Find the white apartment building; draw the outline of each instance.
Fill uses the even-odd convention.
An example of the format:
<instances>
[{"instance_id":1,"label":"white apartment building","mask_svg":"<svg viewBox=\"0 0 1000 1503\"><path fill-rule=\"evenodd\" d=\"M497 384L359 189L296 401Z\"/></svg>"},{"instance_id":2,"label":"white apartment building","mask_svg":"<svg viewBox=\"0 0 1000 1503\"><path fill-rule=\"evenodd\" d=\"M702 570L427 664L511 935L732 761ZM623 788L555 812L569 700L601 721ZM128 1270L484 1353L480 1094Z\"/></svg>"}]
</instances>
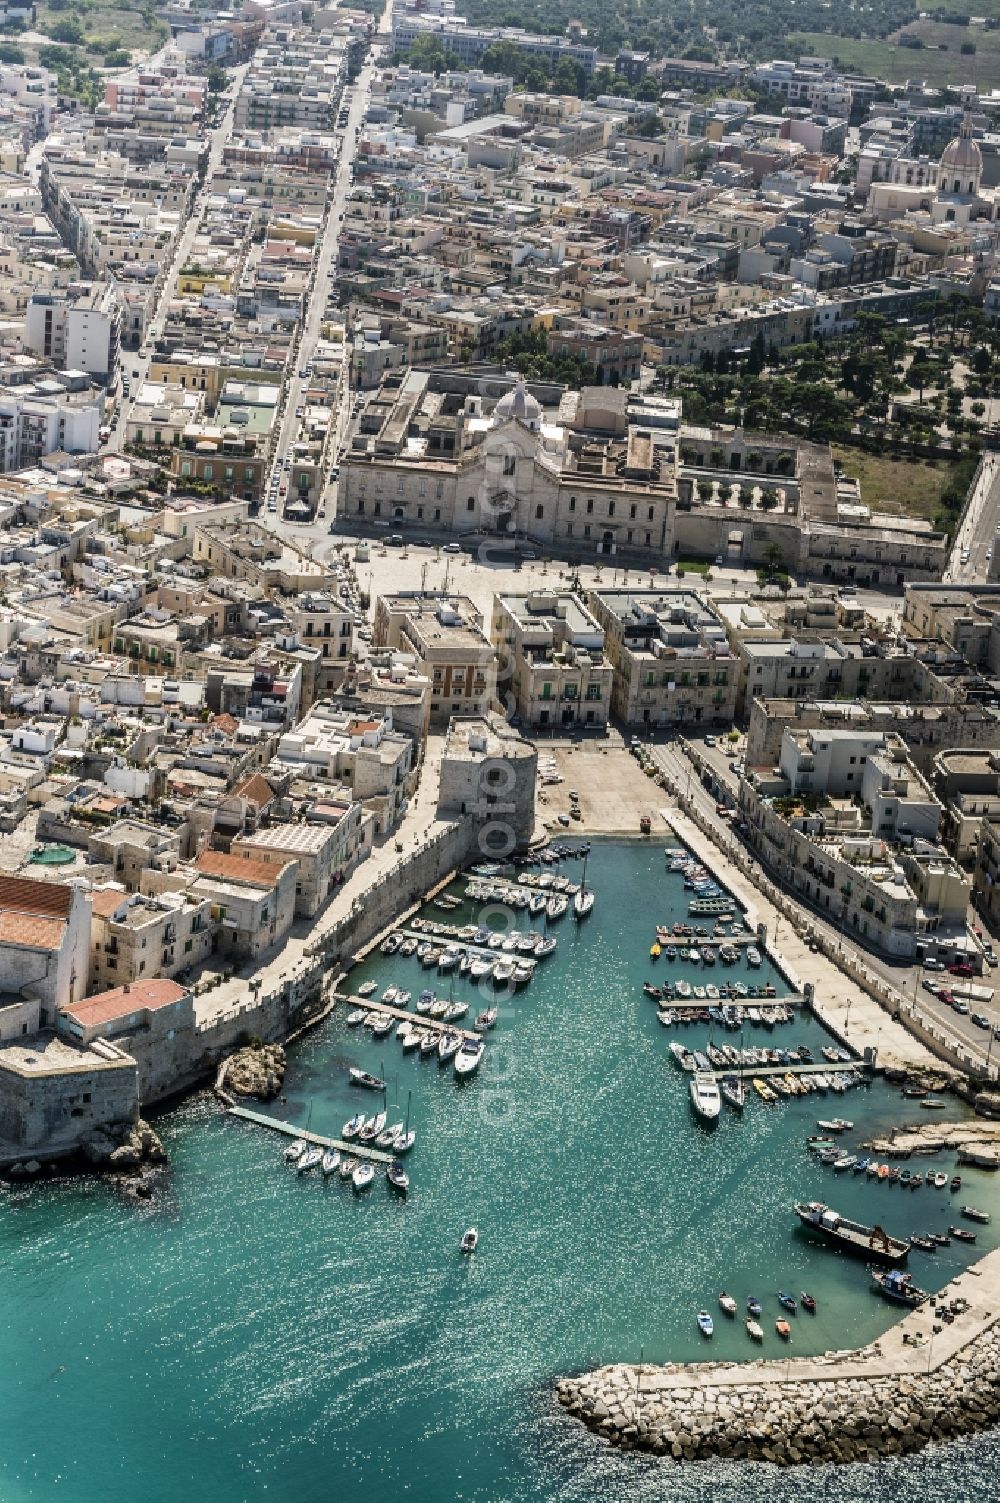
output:
<instances>
[{"instance_id":1,"label":"white apartment building","mask_svg":"<svg viewBox=\"0 0 1000 1503\"><path fill-rule=\"evenodd\" d=\"M52 362L57 368L84 371L93 378L102 381L114 378L118 365L121 333L122 305L111 283L76 283L61 291L36 292L30 299L25 315L23 340L27 348Z\"/></svg>"}]
</instances>

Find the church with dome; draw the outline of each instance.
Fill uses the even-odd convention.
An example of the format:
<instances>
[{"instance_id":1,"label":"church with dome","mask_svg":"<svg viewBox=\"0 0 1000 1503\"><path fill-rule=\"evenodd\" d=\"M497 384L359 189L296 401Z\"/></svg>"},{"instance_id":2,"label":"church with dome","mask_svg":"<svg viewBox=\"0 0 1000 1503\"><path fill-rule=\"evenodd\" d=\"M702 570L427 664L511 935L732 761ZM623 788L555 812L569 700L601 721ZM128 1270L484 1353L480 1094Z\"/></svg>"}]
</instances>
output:
<instances>
[{"instance_id":1,"label":"church with dome","mask_svg":"<svg viewBox=\"0 0 1000 1503\"><path fill-rule=\"evenodd\" d=\"M974 137L972 115L966 110L958 134L945 147L937 165L900 158L893 162L890 180L871 183L866 208L880 222L888 225L897 239L912 246L914 253L945 254L984 253L1000 244L1000 198L995 188L984 188L982 152Z\"/></svg>"}]
</instances>

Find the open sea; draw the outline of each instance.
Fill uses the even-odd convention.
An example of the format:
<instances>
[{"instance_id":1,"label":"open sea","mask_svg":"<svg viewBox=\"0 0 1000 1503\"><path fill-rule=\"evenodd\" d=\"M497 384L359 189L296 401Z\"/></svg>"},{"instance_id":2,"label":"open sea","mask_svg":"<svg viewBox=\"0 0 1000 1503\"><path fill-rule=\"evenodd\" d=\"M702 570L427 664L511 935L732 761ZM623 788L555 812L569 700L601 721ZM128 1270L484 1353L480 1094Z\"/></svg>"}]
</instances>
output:
<instances>
[{"instance_id":1,"label":"open sea","mask_svg":"<svg viewBox=\"0 0 1000 1503\"><path fill-rule=\"evenodd\" d=\"M805 1238L790 1208L797 1199L816 1198L898 1234L944 1230L966 1200L995 1213L973 1247L952 1246L909 1258L917 1282L933 1290L998 1240L1000 1197L994 1176L963 1168L963 1190L905 1190L820 1166L803 1147L820 1116L852 1117L851 1146L875 1128L931 1117L887 1085L765 1106L752 1097L741 1120L726 1107L715 1130L694 1119L684 1077L666 1051L671 1037L702 1044L709 1025L665 1030L641 988L644 979L772 981L785 992L777 972L716 965L713 972L648 959L655 924L687 917L688 894L656 842L594 842L586 875L598 898L589 920L551 924L560 947L502 1013L478 1077L459 1085L449 1069L347 1027L342 1010L291 1050L285 1098L261 1109L330 1136L371 1097L347 1084L350 1063L385 1075L392 1121L407 1116L417 1133L405 1203L381 1179L362 1197L335 1177L297 1176L281 1160L286 1138L228 1117L203 1093L156 1119L172 1160L150 1204L135 1204L103 1180L55 1177L43 1186L0 1188L0 1503L61 1499L68 1503L240 1503L244 1500L511 1503L533 1500L697 1503L747 1497L906 1503L927 1495L951 1503L998 1494L1000 1450L994 1435L872 1467L814 1468L791 1474L756 1465L667 1463L613 1452L562 1414L552 1395L555 1377L614 1360L753 1357L760 1351L717 1308L720 1289L763 1300L766 1356L786 1351L774 1333L778 1289L812 1292L819 1311L793 1316L793 1354L864 1344L898 1317L868 1289L865 1267ZM376 954L350 977L421 988L451 984L411 959ZM746 1031L745 1043L828 1043L813 1018ZM454 994L472 1002L471 1016L490 999L457 977ZM473 1223L481 1234L475 1256L460 1255L459 1236ZM428 916L462 925L481 912L472 906ZM700 1307L717 1320L710 1345L695 1328ZM909 1166L954 1171L953 1157L928 1157ZM561 868L579 881L579 861Z\"/></svg>"}]
</instances>

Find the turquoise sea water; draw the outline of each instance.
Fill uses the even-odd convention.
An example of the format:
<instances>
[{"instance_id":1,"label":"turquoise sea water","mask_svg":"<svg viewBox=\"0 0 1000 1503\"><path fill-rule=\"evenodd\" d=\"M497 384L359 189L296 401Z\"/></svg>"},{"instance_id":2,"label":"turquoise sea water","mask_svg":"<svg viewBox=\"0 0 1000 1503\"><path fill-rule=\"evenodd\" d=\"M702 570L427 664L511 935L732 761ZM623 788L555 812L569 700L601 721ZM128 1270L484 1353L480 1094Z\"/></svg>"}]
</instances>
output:
<instances>
[{"instance_id":1,"label":"turquoise sea water","mask_svg":"<svg viewBox=\"0 0 1000 1503\"><path fill-rule=\"evenodd\" d=\"M659 972L647 959L654 923L686 915L686 894L656 845L597 843L587 873L599 899L588 922L553 925L561 946L501 1020L478 1079L459 1087L449 1071L358 1034L336 1016L292 1051L285 1101L266 1110L332 1133L363 1103L347 1083L347 1063L384 1070L401 1117L409 1099L419 1142L407 1162L414 1188L403 1204L378 1180L368 1196L287 1171L278 1136L225 1117L202 1095L159 1119L172 1163L151 1205L134 1206L105 1183L80 1178L0 1191L0 1499L101 1503L353 1499L517 1503L530 1499L692 1499L787 1496L788 1476L757 1467L666 1465L610 1452L563 1416L551 1398L554 1377L608 1360L754 1356L741 1324L720 1317L719 1289L764 1300L767 1353L784 1351L773 1332L778 1288L814 1293L819 1314L794 1317L794 1353L863 1343L896 1318L868 1289L863 1266L810 1243L795 1227L791 1202L813 1195L899 1233L942 1229L957 1216L956 1198L1000 1210L989 1176L963 1170L964 1191L904 1191L822 1169L802 1148L818 1117L842 1113L864 1129L927 1117L886 1086L726 1114L713 1132L693 1120L684 1078L666 1055L670 1036L701 1041L708 1029L663 1030L640 984ZM998 1446L990 1436L902 1463L796 1474L795 1492L810 1499L910 1499L916 1492L956 1500L996 1491ZM985 1226L976 1246L910 1256L916 1280L934 1289L997 1239ZM376 955L351 981L448 986L414 962ZM754 1039L819 1044L823 1034L805 1018ZM458 1254L459 1235L474 1222L482 1237L473 1259ZM694 1327L701 1306L717 1317L710 1347ZM455 994L480 1001L461 978Z\"/></svg>"}]
</instances>

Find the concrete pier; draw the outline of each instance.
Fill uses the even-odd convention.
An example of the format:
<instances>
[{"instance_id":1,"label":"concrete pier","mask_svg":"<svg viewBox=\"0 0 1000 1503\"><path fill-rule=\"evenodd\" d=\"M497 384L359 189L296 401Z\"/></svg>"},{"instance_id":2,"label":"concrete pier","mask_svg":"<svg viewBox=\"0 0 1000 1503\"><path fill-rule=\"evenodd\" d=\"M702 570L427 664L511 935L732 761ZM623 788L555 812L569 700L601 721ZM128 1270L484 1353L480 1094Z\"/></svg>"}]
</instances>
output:
<instances>
[{"instance_id":1,"label":"concrete pier","mask_svg":"<svg viewBox=\"0 0 1000 1503\"><path fill-rule=\"evenodd\" d=\"M933 1442L992 1427L1000 1417L1000 1258L998 1249L967 1269L920 1309L910 1313L879 1340L860 1350L832 1352L816 1358L792 1358L783 1342L780 1360L659 1366L613 1366L557 1383L558 1401L572 1414L612 1443L686 1461L719 1457L762 1460L781 1465L868 1460L914 1452ZM960 1311L950 1324L936 1319L934 1309L957 1302Z\"/></svg>"},{"instance_id":2,"label":"concrete pier","mask_svg":"<svg viewBox=\"0 0 1000 1503\"><path fill-rule=\"evenodd\" d=\"M416 1028L425 1028L442 1032L458 1032L464 1038L482 1038L478 1031L460 1026L457 1022L451 1023L405 1009L401 1009L375 1000L338 992L335 1000L353 1009L363 1009L387 1014L401 1021L408 1021Z\"/></svg>"},{"instance_id":3,"label":"concrete pier","mask_svg":"<svg viewBox=\"0 0 1000 1503\"><path fill-rule=\"evenodd\" d=\"M240 1106L234 1106L228 1109L230 1115L270 1129L293 1139L301 1139L320 1148L326 1149L335 1148L354 1157L384 1164L394 1162L392 1154L373 1149L365 1144L344 1141L314 1133L297 1125L282 1121Z\"/></svg>"}]
</instances>

